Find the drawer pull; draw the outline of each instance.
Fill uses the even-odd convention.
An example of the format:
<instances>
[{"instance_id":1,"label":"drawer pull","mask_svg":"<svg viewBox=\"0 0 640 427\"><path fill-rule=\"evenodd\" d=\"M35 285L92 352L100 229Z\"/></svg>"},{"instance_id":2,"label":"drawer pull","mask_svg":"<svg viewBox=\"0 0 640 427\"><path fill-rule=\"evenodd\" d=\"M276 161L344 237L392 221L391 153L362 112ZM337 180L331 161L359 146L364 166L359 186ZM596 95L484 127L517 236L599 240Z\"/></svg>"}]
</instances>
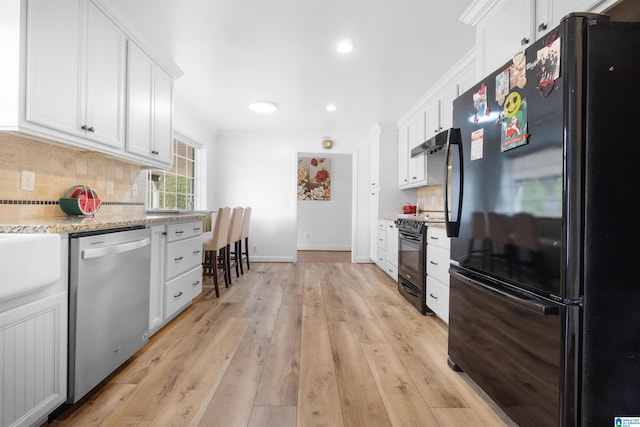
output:
<instances>
[{"instance_id":1,"label":"drawer pull","mask_svg":"<svg viewBox=\"0 0 640 427\"><path fill-rule=\"evenodd\" d=\"M192 252L194 253L192 254L196 255L200 253L202 251L198 250L197 250Z\"/></svg>"},{"instance_id":2,"label":"drawer pull","mask_svg":"<svg viewBox=\"0 0 640 427\"><path fill-rule=\"evenodd\" d=\"M523 45L523 46L528 44L530 40L526 37L524 37L521 41L521 45Z\"/></svg>"},{"instance_id":3,"label":"drawer pull","mask_svg":"<svg viewBox=\"0 0 640 427\"><path fill-rule=\"evenodd\" d=\"M430 293L429 296L434 299L436 300L439 298L436 296L432 293Z\"/></svg>"},{"instance_id":4,"label":"drawer pull","mask_svg":"<svg viewBox=\"0 0 640 427\"><path fill-rule=\"evenodd\" d=\"M114 351L114 353L118 353L119 352L123 349L123 345L119 345Z\"/></svg>"},{"instance_id":5,"label":"drawer pull","mask_svg":"<svg viewBox=\"0 0 640 427\"><path fill-rule=\"evenodd\" d=\"M434 262L435 261L430 261L430 264L437 266L438 266L438 263Z\"/></svg>"},{"instance_id":6,"label":"drawer pull","mask_svg":"<svg viewBox=\"0 0 640 427\"><path fill-rule=\"evenodd\" d=\"M174 299L176 299L180 298L183 294L183 292L178 292L178 293L174 295Z\"/></svg>"},{"instance_id":7,"label":"drawer pull","mask_svg":"<svg viewBox=\"0 0 640 427\"><path fill-rule=\"evenodd\" d=\"M182 230L178 230L180 231L175 231L175 234L182 234L185 232Z\"/></svg>"},{"instance_id":8,"label":"drawer pull","mask_svg":"<svg viewBox=\"0 0 640 427\"><path fill-rule=\"evenodd\" d=\"M179 256L181 257L174 258L174 261L180 261L185 257Z\"/></svg>"},{"instance_id":9,"label":"drawer pull","mask_svg":"<svg viewBox=\"0 0 640 427\"><path fill-rule=\"evenodd\" d=\"M199 227L197 227L192 230L196 231L200 231L202 229Z\"/></svg>"},{"instance_id":10,"label":"drawer pull","mask_svg":"<svg viewBox=\"0 0 640 427\"><path fill-rule=\"evenodd\" d=\"M194 287L198 286L200 283L199 279L198 281L195 282L191 285Z\"/></svg>"},{"instance_id":11,"label":"drawer pull","mask_svg":"<svg viewBox=\"0 0 640 427\"><path fill-rule=\"evenodd\" d=\"M430 236L430 239L435 240L439 240L439 238L438 237Z\"/></svg>"}]
</instances>

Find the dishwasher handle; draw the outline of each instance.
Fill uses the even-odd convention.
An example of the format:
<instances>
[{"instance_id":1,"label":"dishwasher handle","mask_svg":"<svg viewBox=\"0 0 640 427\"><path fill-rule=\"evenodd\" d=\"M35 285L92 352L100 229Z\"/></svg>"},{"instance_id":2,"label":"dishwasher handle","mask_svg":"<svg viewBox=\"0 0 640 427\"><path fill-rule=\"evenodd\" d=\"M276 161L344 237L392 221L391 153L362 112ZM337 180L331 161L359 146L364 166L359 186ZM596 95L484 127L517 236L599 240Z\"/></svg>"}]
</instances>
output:
<instances>
[{"instance_id":1,"label":"dishwasher handle","mask_svg":"<svg viewBox=\"0 0 640 427\"><path fill-rule=\"evenodd\" d=\"M146 238L129 242L95 248L84 249L82 252L82 259L87 259L96 258L113 254L126 252L142 248L150 244L150 238L146 236Z\"/></svg>"}]
</instances>

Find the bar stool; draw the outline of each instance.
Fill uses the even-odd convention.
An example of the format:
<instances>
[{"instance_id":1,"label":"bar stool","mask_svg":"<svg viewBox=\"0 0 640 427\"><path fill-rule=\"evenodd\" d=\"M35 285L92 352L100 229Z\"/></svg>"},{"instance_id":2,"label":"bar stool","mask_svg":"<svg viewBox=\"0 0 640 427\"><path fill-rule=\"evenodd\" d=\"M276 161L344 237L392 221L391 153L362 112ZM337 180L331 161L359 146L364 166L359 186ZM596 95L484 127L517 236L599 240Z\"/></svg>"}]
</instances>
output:
<instances>
[{"instance_id":1,"label":"bar stool","mask_svg":"<svg viewBox=\"0 0 640 427\"><path fill-rule=\"evenodd\" d=\"M225 285L228 289L230 282L230 276L228 272L227 253L227 243L230 221L231 210L228 206L219 209L217 214L213 231L204 233L202 235L204 257L203 264L203 276L213 276L216 297L219 297L218 273L218 269L223 269Z\"/></svg>"},{"instance_id":2,"label":"bar stool","mask_svg":"<svg viewBox=\"0 0 640 427\"><path fill-rule=\"evenodd\" d=\"M247 270L250 270L249 249L248 237L249 235L249 226L251 214L251 207L247 207L244 209L240 241L240 270L243 275L242 257L245 257L247 265ZM244 240L244 253L242 250L243 242Z\"/></svg>"},{"instance_id":3,"label":"bar stool","mask_svg":"<svg viewBox=\"0 0 640 427\"><path fill-rule=\"evenodd\" d=\"M234 264L237 277L240 276L239 272L238 259L237 254L240 254L240 235L242 226L243 208L241 207L237 207L232 210L229 230L228 233L226 254L227 266L227 271L230 285L231 283L231 247L233 244L234 250L233 252L234 256Z\"/></svg>"}]
</instances>

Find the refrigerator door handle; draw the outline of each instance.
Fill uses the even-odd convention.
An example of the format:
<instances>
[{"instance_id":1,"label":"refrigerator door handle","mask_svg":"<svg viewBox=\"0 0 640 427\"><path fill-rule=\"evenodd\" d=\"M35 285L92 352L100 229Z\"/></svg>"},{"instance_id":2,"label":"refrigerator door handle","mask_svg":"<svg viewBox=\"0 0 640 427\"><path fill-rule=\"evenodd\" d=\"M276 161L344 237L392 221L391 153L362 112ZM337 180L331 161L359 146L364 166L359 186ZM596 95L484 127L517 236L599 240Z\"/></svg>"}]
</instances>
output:
<instances>
[{"instance_id":1,"label":"refrigerator door handle","mask_svg":"<svg viewBox=\"0 0 640 427\"><path fill-rule=\"evenodd\" d=\"M444 209L447 237L458 237L460 228L462 207L463 189L464 178L462 165L463 159L462 148L461 133L459 128L452 128L446 150L445 156L447 164L444 173ZM450 218L451 208L450 204L451 202L449 193L451 184L450 180L453 175L451 172L453 168L454 158L451 154L451 149L453 145L457 145L459 168L459 178L458 203L455 221Z\"/></svg>"},{"instance_id":2,"label":"refrigerator door handle","mask_svg":"<svg viewBox=\"0 0 640 427\"><path fill-rule=\"evenodd\" d=\"M512 303L517 305L522 308L536 314L545 316L550 315L559 315L559 308L554 305L545 303L536 299L523 297L507 290L497 288L473 279L468 276L460 274L454 271L450 271L450 274L459 280L471 286L488 293L498 294L498 295L507 299Z\"/></svg>"}]
</instances>

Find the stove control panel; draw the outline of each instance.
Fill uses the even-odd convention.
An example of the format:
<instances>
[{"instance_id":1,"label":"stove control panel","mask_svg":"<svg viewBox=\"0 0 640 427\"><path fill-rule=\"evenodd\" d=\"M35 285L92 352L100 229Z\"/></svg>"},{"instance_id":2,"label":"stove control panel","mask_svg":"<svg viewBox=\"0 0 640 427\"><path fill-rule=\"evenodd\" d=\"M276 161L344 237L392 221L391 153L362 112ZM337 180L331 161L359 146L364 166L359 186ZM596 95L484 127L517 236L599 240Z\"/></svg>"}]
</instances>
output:
<instances>
[{"instance_id":1,"label":"stove control panel","mask_svg":"<svg viewBox=\"0 0 640 427\"><path fill-rule=\"evenodd\" d=\"M416 233L423 233L426 229L426 225L424 221L415 220L411 219L402 219L402 218L395 221L397 228L400 230L408 231Z\"/></svg>"}]
</instances>

